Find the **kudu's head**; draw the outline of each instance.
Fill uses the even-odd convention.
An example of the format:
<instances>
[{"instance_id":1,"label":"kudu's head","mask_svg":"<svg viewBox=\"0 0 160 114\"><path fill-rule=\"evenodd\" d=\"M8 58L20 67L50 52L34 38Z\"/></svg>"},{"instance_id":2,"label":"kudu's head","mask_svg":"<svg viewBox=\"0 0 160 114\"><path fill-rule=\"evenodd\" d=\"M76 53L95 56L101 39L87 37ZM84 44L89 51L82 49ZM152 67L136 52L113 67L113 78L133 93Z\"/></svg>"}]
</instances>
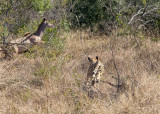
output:
<instances>
[{"instance_id":1,"label":"kudu's head","mask_svg":"<svg viewBox=\"0 0 160 114\"><path fill-rule=\"evenodd\" d=\"M44 27L53 27L53 24L52 24L48 22L47 21L45 17L42 22Z\"/></svg>"},{"instance_id":2,"label":"kudu's head","mask_svg":"<svg viewBox=\"0 0 160 114\"><path fill-rule=\"evenodd\" d=\"M33 35L40 36L42 39L43 33L46 27L53 27L53 24L52 24L48 22L47 21L45 17L39 26L37 30Z\"/></svg>"}]
</instances>

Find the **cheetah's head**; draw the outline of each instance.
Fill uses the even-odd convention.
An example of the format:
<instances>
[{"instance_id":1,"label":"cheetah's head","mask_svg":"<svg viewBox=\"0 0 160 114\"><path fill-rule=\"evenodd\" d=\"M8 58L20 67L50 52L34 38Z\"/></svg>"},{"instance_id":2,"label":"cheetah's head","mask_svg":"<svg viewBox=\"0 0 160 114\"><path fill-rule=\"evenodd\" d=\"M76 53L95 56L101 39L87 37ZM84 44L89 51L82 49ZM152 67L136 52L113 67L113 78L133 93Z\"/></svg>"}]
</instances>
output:
<instances>
[{"instance_id":1,"label":"cheetah's head","mask_svg":"<svg viewBox=\"0 0 160 114\"><path fill-rule=\"evenodd\" d=\"M95 64L98 60L98 56L94 57L96 58L90 57L88 57L88 59L90 63L91 64Z\"/></svg>"}]
</instances>

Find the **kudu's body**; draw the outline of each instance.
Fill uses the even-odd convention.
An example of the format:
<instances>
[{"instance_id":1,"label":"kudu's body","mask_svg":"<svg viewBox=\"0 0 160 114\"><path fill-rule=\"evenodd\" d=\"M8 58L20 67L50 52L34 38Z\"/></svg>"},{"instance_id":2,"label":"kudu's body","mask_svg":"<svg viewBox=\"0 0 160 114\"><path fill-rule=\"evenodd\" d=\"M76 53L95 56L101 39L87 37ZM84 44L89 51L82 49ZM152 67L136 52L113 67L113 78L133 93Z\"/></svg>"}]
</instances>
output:
<instances>
[{"instance_id":1,"label":"kudu's body","mask_svg":"<svg viewBox=\"0 0 160 114\"><path fill-rule=\"evenodd\" d=\"M44 31L46 27L53 27L53 25L47 22L45 18L44 18L40 25L39 26L36 32L31 34L30 32L29 34L29 32L24 35L24 38L20 38L15 40L11 40L9 44L13 45L13 47L15 51L15 53L22 53L28 51L28 49L34 45L41 44L45 43L44 42L43 40L42 42L42 36L43 38ZM6 56L7 56L7 52L4 52L6 51L2 48L4 47L1 47L0 50L3 50L5 55Z\"/></svg>"}]
</instances>

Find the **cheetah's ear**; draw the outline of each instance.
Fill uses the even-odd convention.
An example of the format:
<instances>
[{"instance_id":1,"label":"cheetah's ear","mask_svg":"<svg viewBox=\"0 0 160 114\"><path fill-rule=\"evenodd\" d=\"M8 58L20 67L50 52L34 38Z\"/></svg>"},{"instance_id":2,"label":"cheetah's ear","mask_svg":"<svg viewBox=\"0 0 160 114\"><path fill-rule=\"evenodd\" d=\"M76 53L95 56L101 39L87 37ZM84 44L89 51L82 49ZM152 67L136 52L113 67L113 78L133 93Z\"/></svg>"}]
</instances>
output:
<instances>
[{"instance_id":1,"label":"cheetah's ear","mask_svg":"<svg viewBox=\"0 0 160 114\"><path fill-rule=\"evenodd\" d=\"M98 56L96 56L97 61L98 60Z\"/></svg>"},{"instance_id":2,"label":"cheetah's ear","mask_svg":"<svg viewBox=\"0 0 160 114\"><path fill-rule=\"evenodd\" d=\"M89 62L91 62L91 58L89 56L88 58Z\"/></svg>"}]
</instances>

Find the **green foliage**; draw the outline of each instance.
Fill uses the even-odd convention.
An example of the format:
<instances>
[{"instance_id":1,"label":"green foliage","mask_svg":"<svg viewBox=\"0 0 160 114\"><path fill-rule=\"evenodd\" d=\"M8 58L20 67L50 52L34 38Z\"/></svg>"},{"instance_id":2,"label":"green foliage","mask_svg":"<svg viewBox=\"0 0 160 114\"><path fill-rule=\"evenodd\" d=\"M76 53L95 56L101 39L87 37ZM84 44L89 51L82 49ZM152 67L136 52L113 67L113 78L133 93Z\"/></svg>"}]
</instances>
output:
<instances>
[{"instance_id":1,"label":"green foliage","mask_svg":"<svg viewBox=\"0 0 160 114\"><path fill-rule=\"evenodd\" d=\"M112 5L112 7L113 13L116 9L117 11L116 4L118 2L114 1L112 1L106 0L108 1L100 0L78 0L75 4L74 9L73 7L72 15L71 19L73 24L77 26L81 26L88 27L90 26L91 27L102 21L107 21L111 20L114 21L114 16L107 10L107 6L108 8L111 3Z\"/></svg>"},{"instance_id":2,"label":"green foliage","mask_svg":"<svg viewBox=\"0 0 160 114\"><path fill-rule=\"evenodd\" d=\"M32 13L29 11L35 12L32 10L31 1L33 0L17 0L19 1L15 0L2 0L0 3L0 16L1 22L6 24L9 32L16 34L17 34L18 30L19 29L25 26L26 24L30 22L30 18L29 18Z\"/></svg>"},{"instance_id":3,"label":"green foliage","mask_svg":"<svg viewBox=\"0 0 160 114\"><path fill-rule=\"evenodd\" d=\"M145 4L147 0L125 0L126 5L137 6L141 6Z\"/></svg>"},{"instance_id":4,"label":"green foliage","mask_svg":"<svg viewBox=\"0 0 160 114\"><path fill-rule=\"evenodd\" d=\"M119 16L118 14L118 18L116 18L118 25L122 25L120 26L125 28L128 26L126 26L127 24L133 16L134 15L138 13L138 10L140 13L140 9L142 10L141 12L143 12L143 9L141 8L145 8L144 13L140 15L135 17L133 22L135 23L133 24L132 25L133 29L138 32L137 29L137 28L142 27L141 30L143 30L143 33L147 33L147 31L149 36L150 33L154 33L152 35L155 37L157 37L160 32L160 26L159 21L160 23L159 15L160 17L160 12L157 11L159 10L153 10L159 7L160 2L157 0L151 0L153 1L147 0L124 0L123 4L120 5L120 9L123 9L119 11L121 12L119 13L123 16Z\"/></svg>"},{"instance_id":5,"label":"green foliage","mask_svg":"<svg viewBox=\"0 0 160 114\"><path fill-rule=\"evenodd\" d=\"M47 30L46 31L46 32L43 37L43 39L48 47L48 50L45 49L44 51L48 53L46 53L49 58L53 58L52 57L60 55L63 51L64 47L64 43L62 38L61 40L57 35L57 29L55 28L51 28ZM49 31L53 30L52 31L52 32Z\"/></svg>"},{"instance_id":6,"label":"green foliage","mask_svg":"<svg viewBox=\"0 0 160 114\"><path fill-rule=\"evenodd\" d=\"M66 31L69 31L70 29L70 24L68 20L64 19L63 21L63 18L60 22L61 28Z\"/></svg>"},{"instance_id":7,"label":"green foliage","mask_svg":"<svg viewBox=\"0 0 160 114\"><path fill-rule=\"evenodd\" d=\"M29 22L29 20L25 19L20 19L19 21L18 19L18 24L14 26L13 25L12 33L16 34L17 35L22 35L23 36L25 32L26 31L23 31L25 27L26 27Z\"/></svg>"},{"instance_id":8,"label":"green foliage","mask_svg":"<svg viewBox=\"0 0 160 114\"><path fill-rule=\"evenodd\" d=\"M24 22L23 26L15 30L18 30L14 33L18 34L18 36L24 36L25 33L28 32L34 33L37 29L42 20L36 19L38 20L34 20L27 24L25 23Z\"/></svg>"},{"instance_id":9,"label":"green foliage","mask_svg":"<svg viewBox=\"0 0 160 114\"><path fill-rule=\"evenodd\" d=\"M50 9L51 7L51 1L49 0L18 0L1 0L0 5L0 16L1 22L7 24L7 27L10 32L16 34L18 34L23 27L27 26L28 23L30 23L32 17L33 20L33 13L35 18L38 14L42 16L46 10Z\"/></svg>"},{"instance_id":10,"label":"green foliage","mask_svg":"<svg viewBox=\"0 0 160 114\"><path fill-rule=\"evenodd\" d=\"M75 7L76 8L74 14L75 12L75 17L76 15L79 20L80 25L84 23L87 25L92 25L90 24L97 23L102 17L102 13L101 8L99 4L100 4L98 0L91 0L93 1L86 0L88 1L84 0L80 0L82 1L78 1L80 2L76 4Z\"/></svg>"},{"instance_id":11,"label":"green foliage","mask_svg":"<svg viewBox=\"0 0 160 114\"><path fill-rule=\"evenodd\" d=\"M43 15L44 11L45 11L51 8L50 0L32 0L32 2L31 3L34 9L39 12L40 15Z\"/></svg>"},{"instance_id":12,"label":"green foliage","mask_svg":"<svg viewBox=\"0 0 160 114\"><path fill-rule=\"evenodd\" d=\"M9 32L6 26L3 26L1 23L0 25L0 37L6 36L5 37L9 34Z\"/></svg>"},{"instance_id":13,"label":"green foliage","mask_svg":"<svg viewBox=\"0 0 160 114\"><path fill-rule=\"evenodd\" d=\"M142 0L142 2L144 5L145 7L146 5L147 0Z\"/></svg>"}]
</instances>

